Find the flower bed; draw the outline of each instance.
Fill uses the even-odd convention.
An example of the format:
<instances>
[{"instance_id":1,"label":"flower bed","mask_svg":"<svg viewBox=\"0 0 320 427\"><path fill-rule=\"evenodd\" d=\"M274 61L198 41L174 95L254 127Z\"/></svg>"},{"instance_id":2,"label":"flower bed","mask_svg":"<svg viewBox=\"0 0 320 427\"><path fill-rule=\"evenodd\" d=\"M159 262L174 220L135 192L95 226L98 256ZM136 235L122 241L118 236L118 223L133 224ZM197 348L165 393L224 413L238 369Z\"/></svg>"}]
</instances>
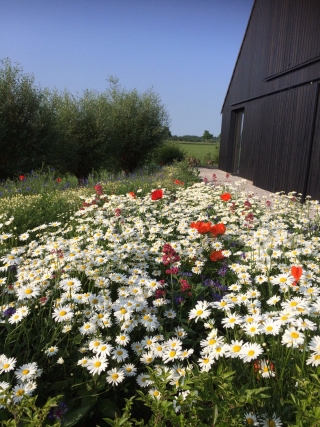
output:
<instances>
[{"instance_id":1,"label":"flower bed","mask_svg":"<svg viewBox=\"0 0 320 427\"><path fill-rule=\"evenodd\" d=\"M2 289L0 363L2 419L7 419L29 405L35 413L43 410L43 423L59 425L63 418L66 425L121 425L112 420L126 404L123 419L131 414L130 425L184 425L246 426L317 425L310 423L318 419L320 345L319 322L320 307L319 226L319 202L308 201L303 206L294 194L273 196L271 200L261 200L231 188L199 184L185 189L178 179L178 192L157 188L143 198L138 191L121 196L103 194L103 185L96 186L96 194L83 200L83 206L65 223L53 222L28 231L21 236L21 246L9 248L10 233L0 235L3 249L0 281ZM37 406L27 396L38 395ZM48 398L56 398L43 409Z\"/></svg>"}]
</instances>

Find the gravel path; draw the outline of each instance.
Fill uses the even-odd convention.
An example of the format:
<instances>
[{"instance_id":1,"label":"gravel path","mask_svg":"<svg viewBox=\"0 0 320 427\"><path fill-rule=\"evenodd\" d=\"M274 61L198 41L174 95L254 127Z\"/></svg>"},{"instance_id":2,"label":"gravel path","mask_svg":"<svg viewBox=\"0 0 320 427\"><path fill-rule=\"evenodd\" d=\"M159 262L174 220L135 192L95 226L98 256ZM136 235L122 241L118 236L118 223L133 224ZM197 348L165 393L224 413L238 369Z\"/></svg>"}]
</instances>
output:
<instances>
[{"instance_id":1,"label":"gravel path","mask_svg":"<svg viewBox=\"0 0 320 427\"><path fill-rule=\"evenodd\" d=\"M242 190L255 196L263 197L263 196L268 198L272 193L262 189L253 185L252 181L245 180L238 176L234 176L230 174L227 175L226 173L218 169L210 168L204 168L198 167L200 174L200 178L207 179L209 183L214 181L218 185L223 185L227 183L231 184L236 187L236 181L238 184L241 180L241 184L239 186Z\"/></svg>"}]
</instances>

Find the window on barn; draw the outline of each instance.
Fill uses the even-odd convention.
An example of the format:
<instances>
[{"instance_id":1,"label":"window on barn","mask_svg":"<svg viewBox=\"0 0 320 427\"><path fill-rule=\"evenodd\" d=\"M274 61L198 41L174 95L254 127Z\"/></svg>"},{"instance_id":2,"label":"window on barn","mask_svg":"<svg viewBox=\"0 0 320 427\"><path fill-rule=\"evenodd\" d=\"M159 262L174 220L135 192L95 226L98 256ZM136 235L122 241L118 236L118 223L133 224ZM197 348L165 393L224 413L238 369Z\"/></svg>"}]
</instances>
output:
<instances>
[{"instance_id":1,"label":"window on barn","mask_svg":"<svg viewBox=\"0 0 320 427\"><path fill-rule=\"evenodd\" d=\"M234 128L234 134L233 138L234 144L233 167L233 174L238 176L240 169L241 146L242 144L242 136L244 120L244 109L240 109L233 112Z\"/></svg>"}]
</instances>

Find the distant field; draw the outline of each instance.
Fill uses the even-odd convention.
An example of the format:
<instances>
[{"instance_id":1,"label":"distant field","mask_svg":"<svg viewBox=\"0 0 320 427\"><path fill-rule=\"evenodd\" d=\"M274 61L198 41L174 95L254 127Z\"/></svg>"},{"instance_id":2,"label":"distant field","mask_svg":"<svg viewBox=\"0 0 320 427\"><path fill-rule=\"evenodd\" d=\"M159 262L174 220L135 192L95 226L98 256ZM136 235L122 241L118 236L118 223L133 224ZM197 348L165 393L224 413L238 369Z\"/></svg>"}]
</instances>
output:
<instances>
[{"instance_id":1,"label":"distant field","mask_svg":"<svg viewBox=\"0 0 320 427\"><path fill-rule=\"evenodd\" d=\"M173 141L172 143L177 145L183 150L187 153L187 157L193 157L200 160L200 165L208 165L208 159L214 160L214 164L217 165L218 161L219 152L220 144L218 143L196 143L184 142L178 141L180 142Z\"/></svg>"}]
</instances>

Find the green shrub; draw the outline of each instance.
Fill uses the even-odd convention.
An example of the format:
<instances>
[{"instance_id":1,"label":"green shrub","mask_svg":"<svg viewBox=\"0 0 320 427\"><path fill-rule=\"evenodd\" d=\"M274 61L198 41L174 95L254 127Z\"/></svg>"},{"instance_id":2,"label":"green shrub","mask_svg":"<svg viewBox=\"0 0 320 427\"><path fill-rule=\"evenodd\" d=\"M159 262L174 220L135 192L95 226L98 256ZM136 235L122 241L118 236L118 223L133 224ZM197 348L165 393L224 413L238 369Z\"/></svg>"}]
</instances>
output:
<instances>
[{"instance_id":1,"label":"green shrub","mask_svg":"<svg viewBox=\"0 0 320 427\"><path fill-rule=\"evenodd\" d=\"M184 160L185 160L186 155L185 151L175 144L167 143L165 143L157 149L155 151L153 155L153 161L158 164L163 165L169 165L174 163L174 161L180 162Z\"/></svg>"}]
</instances>

